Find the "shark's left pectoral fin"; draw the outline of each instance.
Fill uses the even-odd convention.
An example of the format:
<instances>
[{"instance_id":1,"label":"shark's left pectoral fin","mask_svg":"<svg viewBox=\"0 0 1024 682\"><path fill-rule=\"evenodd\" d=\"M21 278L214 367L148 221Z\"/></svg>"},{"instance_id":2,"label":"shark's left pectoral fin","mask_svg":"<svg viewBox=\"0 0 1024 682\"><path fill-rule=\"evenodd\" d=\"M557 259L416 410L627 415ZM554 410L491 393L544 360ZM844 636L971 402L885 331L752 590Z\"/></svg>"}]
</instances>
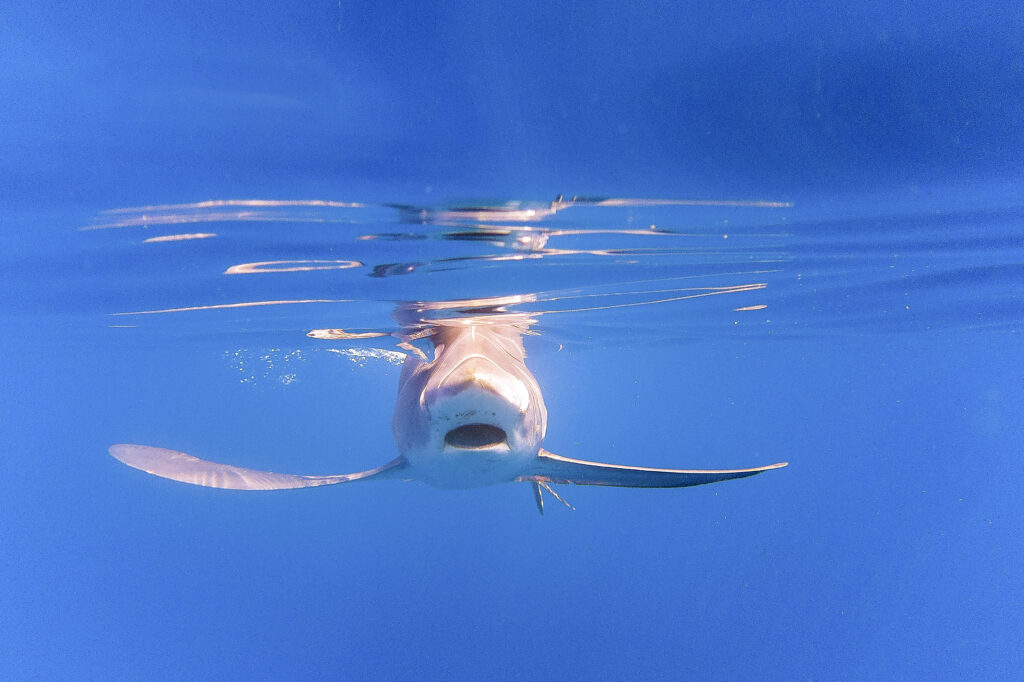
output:
<instances>
[{"instance_id":1,"label":"shark's left pectoral fin","mask_svg":"<svg viewBox=\"0 0 1024 682\"><path fill-rule=\"evenodd\" d=\"M376 468L348 474L317 476L287 474L255 470L204 460L185 453L167 449L135 444L118 444L110 447L109 452L112 456L127 465L154 475L186 483L209 487L240 490L266 490L289 489L329 485L376 477L400 477L399 471L407 466L407 462L403 456Z\"/></svg>"},{"instance_id":2,"label":"shark's left pectoral fin","mask_svg":"<svg viewBox=\"0 0 1024 682\"><path fill-rule=\"evenodd\" d=\"M666 488L694 486L750 476L786 466L787 462L747 469L717 470L679 470L626 466L579 460L563 457L541 449L533 467L527 474L520 476L519 480L541 483L570 483L580 485L595 485L648 488Z\"/></svg>"}]
</instances>

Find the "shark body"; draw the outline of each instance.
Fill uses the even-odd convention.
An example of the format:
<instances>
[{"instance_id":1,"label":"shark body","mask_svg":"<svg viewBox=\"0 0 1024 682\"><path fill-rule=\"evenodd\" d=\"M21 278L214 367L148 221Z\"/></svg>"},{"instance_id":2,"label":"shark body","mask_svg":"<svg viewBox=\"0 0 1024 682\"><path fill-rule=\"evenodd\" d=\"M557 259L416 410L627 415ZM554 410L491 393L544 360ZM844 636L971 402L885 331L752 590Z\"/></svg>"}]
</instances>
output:
<instances>
[{"instance_id":1,"label":"shark body","mask_svg":"<svg viewBox=\"0 0 1024 682\"><path fill-rule=\"evenodd\" d=\"M676 470L617 465L567 458L548 452L542 447L547 427L547 411L538 382L526 365L522 335L525 327L515 324L479 324L460 322L436 325L430 332L434 358L428 360L410 352L403 365L392 425L398 457L380 467L355 473L315 476L259 471L210 461L169 449L133 444L113 444L109 454L127 465L164 478L207 487L247 490L267 490L311 487L373 479L411 479L442 488L469 488L516 481L531 483L539 511L543 512L543 489L565 503L551 487L553 483L650 488L686 487L745 477L786 466L786 462L748 469L720 470Z\"/></svg>"}]
</instances>

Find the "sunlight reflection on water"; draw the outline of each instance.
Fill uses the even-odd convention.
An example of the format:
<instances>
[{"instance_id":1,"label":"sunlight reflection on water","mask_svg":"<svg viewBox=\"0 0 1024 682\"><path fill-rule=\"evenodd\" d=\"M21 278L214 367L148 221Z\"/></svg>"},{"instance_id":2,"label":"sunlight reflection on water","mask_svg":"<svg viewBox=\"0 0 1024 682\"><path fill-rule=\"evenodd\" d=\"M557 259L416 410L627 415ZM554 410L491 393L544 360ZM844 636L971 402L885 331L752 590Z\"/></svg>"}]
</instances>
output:
<instances>
[{"instance_id":1,"label":"sunlight reflection on water","mask_svg":"<svg viewBox=\"0 0 1024 682\"><path fill-rule=\"evenodd\" d=\"M129 319L141 315L176 315L174 324L145 323L158 333L309 332L316 329L343 329L350 334L387 334L395 329L388 310L398 301L439 301L528 294L513 310L543 318L539 330L552 333L559 343L588 343L578 329L596 329L603 343L627 337L639 343L698 337L755 337L957 329L1018 330L1022 303L1013 284L1022 274L1013 254L1024 233L1020 211L966 212L837 221L792 219L786 202L560 198L548 203L515 201L431 207L334 201L224 200L108 211L83 229L99 237L112 254L134 251L136 266L120 270L100 296L110 314ZM176 232L182 224L210 226L211 232Z\"/></svg>"}]
</instances>

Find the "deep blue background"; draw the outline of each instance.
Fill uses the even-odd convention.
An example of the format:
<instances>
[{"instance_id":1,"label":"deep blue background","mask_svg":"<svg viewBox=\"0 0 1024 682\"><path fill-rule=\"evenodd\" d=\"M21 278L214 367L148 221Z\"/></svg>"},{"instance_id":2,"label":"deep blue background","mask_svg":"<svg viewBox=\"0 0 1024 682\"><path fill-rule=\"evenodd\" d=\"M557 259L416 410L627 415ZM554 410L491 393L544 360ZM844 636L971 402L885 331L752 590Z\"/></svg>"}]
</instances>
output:
<instances>
[{"instance_id":1,"label":"deep blue background","mask_svg":"<svg viewBox=\"0 0 1024 682\"><path fill-rule=\"evenodd\" d=\"M820 335L650 345L536 354L530 358L552 411L547 448L569 456L668 466L750 466L789 459L790 468L741 482L684 491L564 490L579 511L553 508L541 519L523 485L454 493L395 483L257 496L174 485L121 467L104 453L113 441L163 444L244 464L302 471L358 469L393 457L388 424L398 368L321 360L304 366L299 382L243 384L223 352L261 341L193 336L187 327L167 343L134 344L108 329L105 314L131 302L116 269L96 272L112 253L131 271L135 251L99 253L76 229L104 208L238 196L434 202L479 197L549 199L559 193L792 200L799 216L924 215L937 210L1020 208L1024 151L1024 14L1019 3L903 3L887 7L797 3L323 3L225 3L184 10L168 5L7 3L0 11L0 197L4 370L0 375L0 434L5 460L0 496L0 678L215 679L358 677L724 678L1013 677L1021 667L1022 419L1020 333L972 330L969 320L990 301L956 277L926 303L939 312L963 303L953 332L817 325ZM810 326L829 312L811 301L786 313ZM1021 285L999 280L1000 292L1019 307ZM1021 245L1010 242L998 260L1014 263ZM874 278L860 271L870 313Z\"/></svg>"},{"instance_id":2,"label":"deep blue background","mask_svg":"<svg viewBox=\"0 0 1024 682\"><path fill-rule=\"evenodd\" d=\"M158 194L161 201L191 200L208 195L309 196L400 192L404 195L481 193L545 198L555 190L584 194L790 197L855 189L907 193L917 186L1020 177L1024 14L1017 3L688 3L656 2L222 3L186 10L158 3L88 4L9 3L3 11L2 115L5 147L0 182L16 198L34 204L51 200L124 205Z\"/></svg>"}]
</instances>

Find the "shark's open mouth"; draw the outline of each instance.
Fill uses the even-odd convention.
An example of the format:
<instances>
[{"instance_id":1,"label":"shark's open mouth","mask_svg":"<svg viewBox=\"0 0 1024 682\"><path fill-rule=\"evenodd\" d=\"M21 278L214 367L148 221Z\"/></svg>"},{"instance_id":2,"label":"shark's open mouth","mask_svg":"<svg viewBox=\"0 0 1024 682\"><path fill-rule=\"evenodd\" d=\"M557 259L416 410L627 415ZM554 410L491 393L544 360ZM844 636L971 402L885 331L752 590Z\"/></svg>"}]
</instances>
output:
<instances>
[{"instance_id":1,"label":"shark's open mouth","mask_svg":"<svg viewBox=\"0 0 1024 682\"><path fill-rule=\"evenodd\" d=\"M498 427L487 424L476 423L461 426L448 432L445 436L445 444L454 448L467 449L482 449L498 445L506 442L507 436L505 431Z\"/></svg>"}]
</instances>

